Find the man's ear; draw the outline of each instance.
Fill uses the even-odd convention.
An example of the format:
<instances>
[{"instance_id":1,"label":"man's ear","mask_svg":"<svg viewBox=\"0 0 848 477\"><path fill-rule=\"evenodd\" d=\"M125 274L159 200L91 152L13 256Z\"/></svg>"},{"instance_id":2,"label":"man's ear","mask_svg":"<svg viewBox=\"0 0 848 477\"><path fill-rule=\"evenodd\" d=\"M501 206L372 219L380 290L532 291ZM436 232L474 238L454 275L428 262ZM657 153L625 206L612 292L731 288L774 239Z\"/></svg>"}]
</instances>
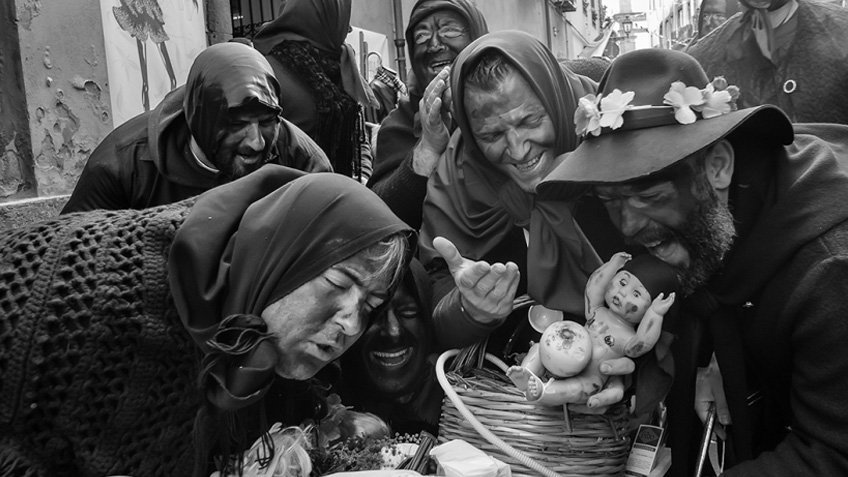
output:
<instances>
[{"instance_id":1,"label":"man's ear","mask_svg":"<svg viewBox=\"0 0 848 477\"><path fill-rule=\"evenodd\" d=\"M713 187L717 192L726 192L730 186L734 170L735 158L735 153L733 148L728 140L723 139L716 143L707 151L707 155L705 167L708 179Z\"/></svg>"}]
</instances>

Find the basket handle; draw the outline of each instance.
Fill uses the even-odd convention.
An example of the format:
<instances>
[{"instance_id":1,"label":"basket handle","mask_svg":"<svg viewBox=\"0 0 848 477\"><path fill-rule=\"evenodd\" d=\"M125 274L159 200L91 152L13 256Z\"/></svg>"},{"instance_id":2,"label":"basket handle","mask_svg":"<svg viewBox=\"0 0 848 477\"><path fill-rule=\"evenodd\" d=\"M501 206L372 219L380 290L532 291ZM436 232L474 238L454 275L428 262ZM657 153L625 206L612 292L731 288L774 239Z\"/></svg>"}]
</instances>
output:
<instances>
[{"instance_id":1,"label":"basket handle","mask_svg":"<svg viewBox=\"0 0 848 477\"><path fill-rule=\"evenodd\" d=\"M439 357L436 364L437 379L445 393L462 415L482 437L514 459L547 477L565 477L543 466L527 455L505 442L494 434L479 421L467 407L447 380L444 369L444 365L447 359L457 355L461 350L455 349L443 352ZM487 352L484 357L505 372L508 368L504 362Z\"/></svg>"}]
</instances>

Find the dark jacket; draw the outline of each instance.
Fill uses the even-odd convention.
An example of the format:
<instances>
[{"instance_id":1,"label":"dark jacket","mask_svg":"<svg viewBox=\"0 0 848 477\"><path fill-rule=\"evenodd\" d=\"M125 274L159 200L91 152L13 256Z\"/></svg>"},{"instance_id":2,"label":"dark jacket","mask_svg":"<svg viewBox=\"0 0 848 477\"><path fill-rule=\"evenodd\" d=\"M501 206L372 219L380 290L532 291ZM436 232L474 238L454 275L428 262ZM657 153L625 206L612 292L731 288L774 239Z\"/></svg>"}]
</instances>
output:
<instances>
[{"instance_id":1,"label":"dark jacket","mask_svg":"<svg viewBox=\"0 0 848 477\"><path fill-rule=\"evenodd\" d=\"M686 50L701 63L709 77L724 76L728 82L740 88L739 108L768 104L776 105L785 111L793 122L826 122L848 124L848 90L845 83L848 73L848 9L820 0L799 0L797 11L790 22L796 21L794 38L789 39L785 50L778 50L776 65L764 58L752 36L742 41L743 30L750 29L750 25L741 23L744 14L737 14ZM780 28L793 26L787 23Z\"/></svg>"},{"instance_id":2,"label":"dark jacket","mask_svg":"<svg viewBox=\"0 0 848 477\"><path fill-rule=\"evenodd\" d=\"M168 94L154 110L137 116L112 131L91 154L72 194L61 213L66 213L99 209L139 209L176 202L197 195L223 183L224 179L219 175L201 167L189 147L190 138L184 108L185 87L182 86ZM282 120L277 145L278 153L271 162L310 172L331 171L326 155L306 134L288 121Z\"/></svg>"},{"instance_id":3,"label":"dark jacket","mask_svg":"<svg viewBox=\"0 0 848 477\"><path fill-rule=\"evenodd\" d=\"M687 299L684 306L698 317L703 336L702 356L706 358L714 349L719 362L733 422L729 432L731 461L724 476L848 475L848 412L844 406L848 388L848 282L848 155L848 126L820 125L797 125L794 145L768 149L759 144L746 144L731 139L737 156L730 202L739 235L721 271L706 288ZM693 344L685 341L674 346L677 374L669 408L669 443L674 454L672 476L691 475L694 463L682 453L686 441L700 441L700 430L688 428L692 414L694 369L684 369L684 363L693 363L693 355L683 352ZM764 397L751 406L746 406L747 397L756 390Z\"/></svg>"}]
</instances>

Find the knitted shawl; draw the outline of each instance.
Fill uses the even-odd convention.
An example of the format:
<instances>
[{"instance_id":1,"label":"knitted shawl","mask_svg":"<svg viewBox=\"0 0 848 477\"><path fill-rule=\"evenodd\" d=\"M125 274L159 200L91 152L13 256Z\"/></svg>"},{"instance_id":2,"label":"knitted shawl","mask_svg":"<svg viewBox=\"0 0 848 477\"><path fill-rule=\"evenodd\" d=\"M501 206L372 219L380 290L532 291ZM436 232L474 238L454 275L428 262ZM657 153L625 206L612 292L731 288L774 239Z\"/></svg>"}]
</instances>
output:
<instances>
[{"instance_id":1,"label":"knitted shawl","mask_svg":"<svg viewBox=\"0 0 848 477\"><path fill-rule=\"evenodd\" d=\"M168 254L175 232L182 223L194 199L142 211L102 211L66 215L5 233L0 239L0 431L0 475L77 476L102 477L106 475L165 476L190 475L194 460L192 431L195 416L204 396L195 388L200 365L195 346L175 310L168 286Z\"/></svg>"}]
</instances>

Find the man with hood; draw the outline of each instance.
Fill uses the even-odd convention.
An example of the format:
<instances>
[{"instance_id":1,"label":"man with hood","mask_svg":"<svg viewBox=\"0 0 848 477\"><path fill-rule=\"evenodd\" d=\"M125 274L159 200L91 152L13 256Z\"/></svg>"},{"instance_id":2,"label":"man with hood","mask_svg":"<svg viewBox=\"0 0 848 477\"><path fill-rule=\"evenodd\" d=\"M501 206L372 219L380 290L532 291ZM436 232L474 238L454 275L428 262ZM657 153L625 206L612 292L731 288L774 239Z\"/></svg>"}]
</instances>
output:
<instances>
[{"instance_id":1,"label":"man with hood","mask_svg":"<svg viewBox=\"0 0 848 477\"><path fill-rule=\"evenodd\" d=\"M826 0L738 0L741 11L691 46L686 51L698 60L709 76L723 75L729 83L738 85L741 90L740 106L747 107L771 103L781 108L793 122L826 122L848 124L848 90L844 87L848 73L848 10L838 2Z\"/></svg>"},{"instance_id":2,"label":"man with hood","mask_svg":"<svg viewBox=\"0 0 848 477\"><path fill-rule=\"evenodd\" d=\"M474 40L488 32L486 21L479 9L468 0L418 0L413 7L405 34L413 74L409 80L409 96L400 100L398 106L381 123L377 137L374 155L374 169L367 186L378 194L402 220L414 228L420 228L422 221L422 206L426 192L428 179L435 169L437 161L446 148L454 127L450 118L450 107L449 67L460 52Z\"/></svg>"},{"instance_id":3,"label":"man with hood","mask_svg":"<svg viewBox=\"0 0 848 477\"><path fill-rule=\"evenodd\" d=\"M692 451L700 437L692 407L703 420L714 403L726 456L722 476L848 475L848 415L844 403L848 382L848 328L843 317L848 316L848 190L848 126L831 124L792 124L781 110L771 104L736 110L734 101L739 92L719 77L710 82L703 69L691 56L677 51L652 49L633 51L614 60L598 87L602 100L592 95L582 98L576 116L577 132L587 137L536 189L542 198L569 200L588 190L604 203L611 219L625 239L675 267L685 296L677 321L664 323L676 337L671 346L675 364L674 384L667 399L672 466L670 476L689 476L696 467Z\"/></svg>"},{"instance_id":4,"label":"man with hood","mask_svg":"<svg viewBox=\"0 0 848 477\"><path fill-rule=\"evenodd\" d=\"M62 213L102 209L141 209L180 201L243 176L270 162L312 172L331 170L328 159L315 142L294 125L282 119L279 101L282 92L267 61L253 48L240 43L230 42L211 46L200 53L192 64L186 84L169 93L154 110L137 116L111 132L91 154L76 186Z\"/></svg>"}]
</instances>

